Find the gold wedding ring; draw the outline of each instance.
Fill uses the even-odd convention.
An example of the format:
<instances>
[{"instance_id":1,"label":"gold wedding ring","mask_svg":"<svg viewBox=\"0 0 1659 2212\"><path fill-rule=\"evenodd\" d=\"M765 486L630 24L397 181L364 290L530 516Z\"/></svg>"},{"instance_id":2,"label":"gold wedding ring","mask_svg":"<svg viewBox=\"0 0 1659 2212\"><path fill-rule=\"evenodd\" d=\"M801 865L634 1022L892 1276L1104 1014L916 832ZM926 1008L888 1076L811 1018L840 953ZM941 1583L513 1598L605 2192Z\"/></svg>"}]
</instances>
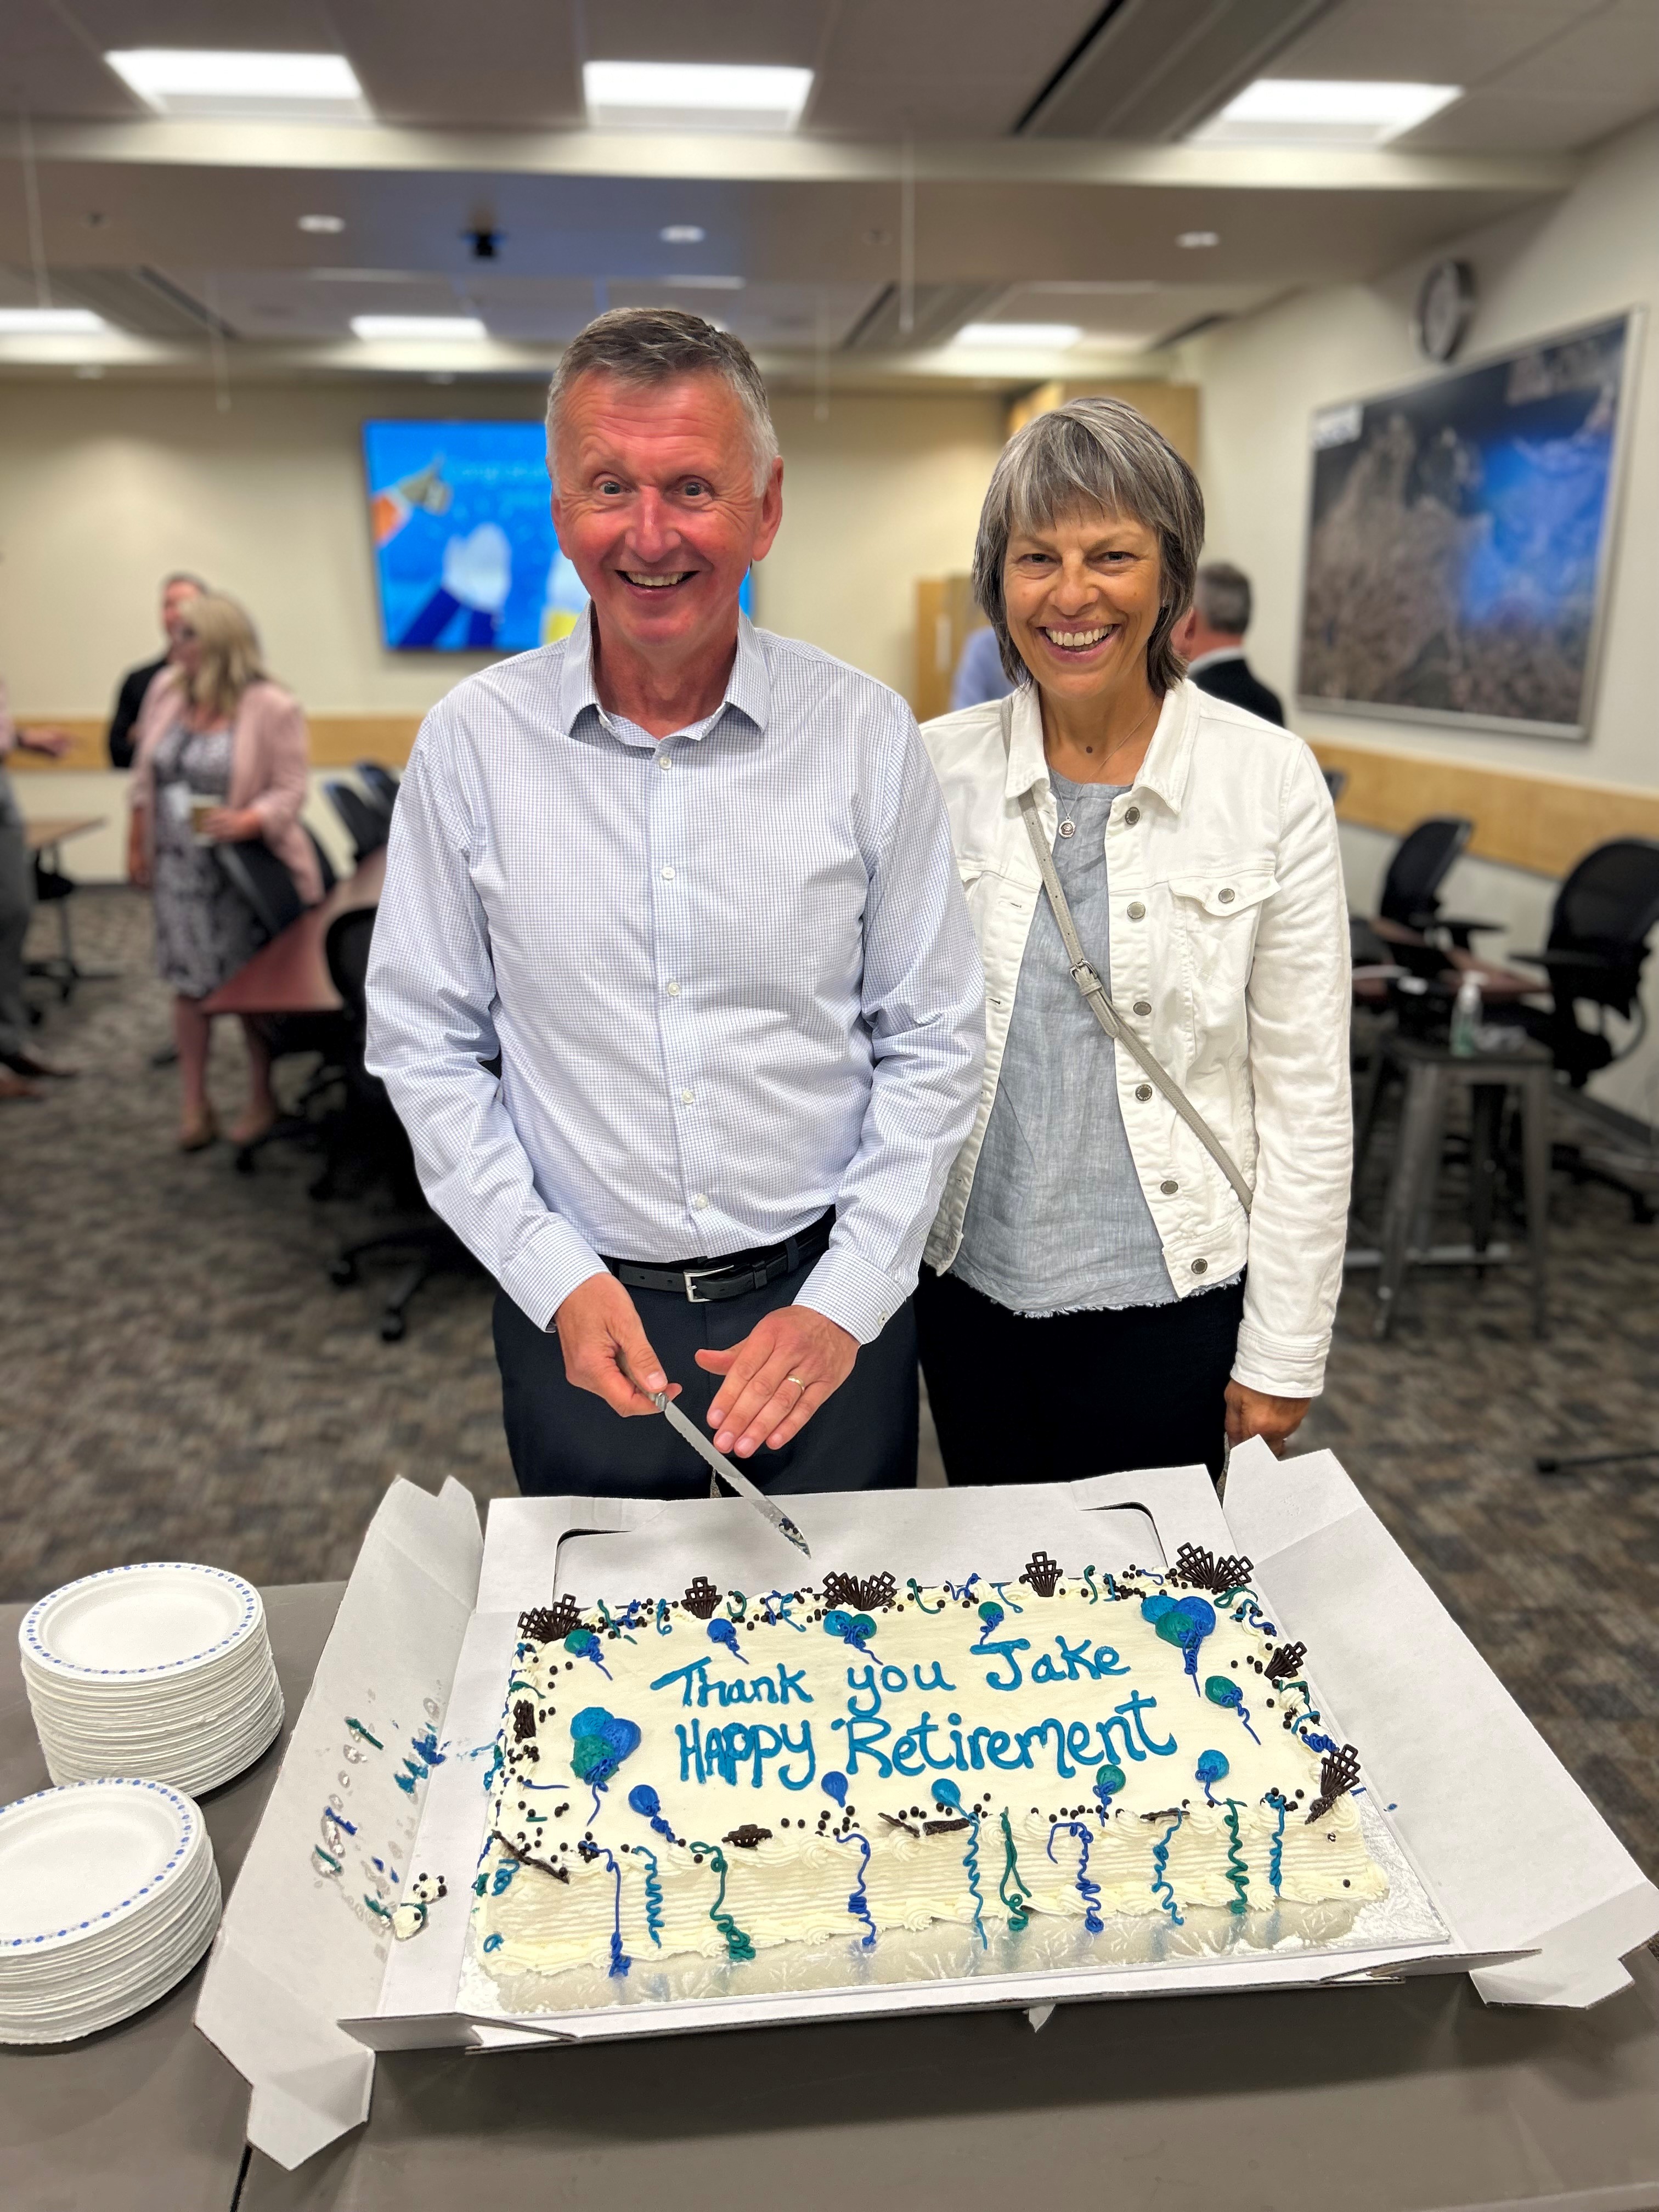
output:
<instances>
[{"instance_id":1,"label":"gold wedding ring","mask_svg":"<svg viewBox=\"0 0 1659 2212\"><path fill-rule=\"evenodd\" d=\"M799 1391L804 1394L808 1386L805 1381L796 1376L790 1374L785 1379L795 1385Z\"/></svg>"}]
</instances>

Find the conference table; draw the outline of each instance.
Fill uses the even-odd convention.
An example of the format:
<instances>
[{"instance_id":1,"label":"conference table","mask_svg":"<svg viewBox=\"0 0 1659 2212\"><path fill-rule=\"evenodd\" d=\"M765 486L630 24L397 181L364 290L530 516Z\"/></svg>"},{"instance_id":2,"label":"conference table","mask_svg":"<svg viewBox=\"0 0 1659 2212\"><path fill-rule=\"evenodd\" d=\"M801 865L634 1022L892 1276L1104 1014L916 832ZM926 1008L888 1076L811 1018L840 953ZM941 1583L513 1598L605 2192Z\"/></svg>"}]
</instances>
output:
<instances>
[{"instance_id":1,"label":"conference table","mask_svg":"<svg viewBox=\"0 0 1659 2212\"><path fill-rule=\"evenodd\" d=\"M1639 1954L1632 1987L1587 2012L1486 2008L1464 1977L1431 1976L1346 1990L1062 2004L1036 2034L1020 2010L858 2021L490 2054L446 2050L381 2054L368 2122L290 2173L244 2146L246 2086L191 2024L203 1969L141 2018L78 2045L0 2052L0 2199L11 2212L441 2212L484 2202L592 2212L651 2203L692 2212L844 2212L862 2204L965 2212L1120 2202L1178 2212L1648 2212L1659 2205L1659 1960ZM270 1589L263 1595L290 1720L304 1698L342 1592L339 1583ZM0 1802L46 1784L21 1681L15 1606L0 1608ZM203 1807L228 1890L276 1777L279 1747Z\"/></svg>"},{"instance_id":2,"label":"conference table","mask_svg":"<svg viewBox=\"0 0 1659 2212\"><path fill-rule=\"evenodd\" d=\"M1368 918L1364 925L1384 945L1399 955L1399 967L1424 977L1432 976L1454 988L1467 975L1473 975L1480 986L1483 1004L1511 1005L1548 990L1548 981L1541 971L1529 974L1487 963L1472 951L1437 945L1425 934L1382 917ZM1355 997L1368 1006L1387 1002L1390 975L1367 971L1357 969L1353 986Z\"/></svg>"},{"instance_id":3,"label":"conference table","mask_svg":"<svg viewBox=\"0 0 1659 2212\"><path fill-rule=\"evenodd\" d=\"M329 974L325 948L329 927L341 913L379 904L387 857L384 847L365 855L350 876L341 880L318 905L307 908L201 1003L205 1012L274 1016L327 1013L339 1011L343 1003Z\"/></svg>"},{"instance_id":4,"label":"conference table","mask_svg":"<svg viewBox=\"0 0 1659 2212\"><path fill-rule=\"evenodd\" d=\"M67 842L104 827L107 817L43 817L24 821L25 842L30 854L53 874L62 876L61 847ZM31 963L30 971L58 982L61 1000L67 1003L79 981L112 979L109 972L85 970L79 966L75 955L70 909L72 897L69 894L57 898L60 944L59 955Z\"/></svg>"}]
</instances>

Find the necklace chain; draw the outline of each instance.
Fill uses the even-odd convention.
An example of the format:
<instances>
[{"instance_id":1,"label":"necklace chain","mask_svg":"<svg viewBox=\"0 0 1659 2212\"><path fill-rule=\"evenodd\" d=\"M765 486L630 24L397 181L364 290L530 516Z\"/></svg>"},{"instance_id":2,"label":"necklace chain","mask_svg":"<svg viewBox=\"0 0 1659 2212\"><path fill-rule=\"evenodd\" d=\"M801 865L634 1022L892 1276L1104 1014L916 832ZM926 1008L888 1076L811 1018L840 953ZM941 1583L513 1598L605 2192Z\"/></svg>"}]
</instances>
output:
<instances>
[{"instance_id":1,"label":"necklace chain","mask_svg":"<svg viewBox=\"0 0 1659 2212\"><path fill-rule=\"evenodd\" d=\"M1118 740L1103 757L1101 764L1103 774L1097 780L1103 782L1109 781L1103 771L1117 753L1125 750L1138 738L1146 723L1158 710L1160 702L1155 696L1146 712L1127 736Z\"/></svg>"}]
</instances>

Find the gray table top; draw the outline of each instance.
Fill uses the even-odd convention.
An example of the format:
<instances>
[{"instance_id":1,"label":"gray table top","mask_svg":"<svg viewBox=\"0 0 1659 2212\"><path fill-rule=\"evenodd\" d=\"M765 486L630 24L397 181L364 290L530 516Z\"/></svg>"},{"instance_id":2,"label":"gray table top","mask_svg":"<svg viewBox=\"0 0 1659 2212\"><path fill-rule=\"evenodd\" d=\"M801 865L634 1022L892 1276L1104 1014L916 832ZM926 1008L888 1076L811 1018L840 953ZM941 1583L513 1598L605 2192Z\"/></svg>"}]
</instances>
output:
<instances>
[{"instance_id":1,"label":"gray table top","mask_svg":"<svg viewBox=\"0 0 1659 2212\"><path fill-rule=\"evenodd\" d=\"M204 1968L199 1966L172 1994L130 2023L79 2043L57 2048L0 2049L0 2201L12 2212L79 2212L94 2205L121 2212L229 2212L243 2161L247 2090L240 2076L191 2025ZM269 1589L262 1594L287 1710L283 1745L309 1686L344 1586L330 1584ZM0 1606L0 1803L50 1785L21 1683L16 1631L26 1607ZM205 1799L203 1805L223 1886L228 1891L258 1825L281 1760L278 1745L242 1777Z\"/></svg>"},{"instance_id":2,"label":"gray table top","mask_svg":"<svg viewBox=\"0 0 1659 2212\"><path fill-rule=\"evenodd\" d=\"M1079 2004L1060 2008L1037 2035L1018 2012L738 2032L647 2043L484 2055L448 2051L381 2055L369 2123L290 2175L254 2153L237 2194L246 2096L240 2079L190 2026L198 1978L137 2023L61 2053L0 2053L0 2194L9 2208L236 2212L444 2212L489 2197L583 2212L657 2199L680 2212L741 2212L780 2200L795 2212L846 2212L850 2201L1003 2212L1030 2199L1152 2203L1170 2212L1651 2212L1659 2203L1659 1961L1641 1956L1633 1988L1587 2013L1486 2009L1461 1976L1356 1990ZM297 1711L340 1593L331 1586L266 1594L289 1711ZM0 1612L0 1797L44 1781L16 1671L14 1609ZM223 1875L233 1877L270 1786L275 1755L206 1806Z\"/></svg>"}]
</instances>

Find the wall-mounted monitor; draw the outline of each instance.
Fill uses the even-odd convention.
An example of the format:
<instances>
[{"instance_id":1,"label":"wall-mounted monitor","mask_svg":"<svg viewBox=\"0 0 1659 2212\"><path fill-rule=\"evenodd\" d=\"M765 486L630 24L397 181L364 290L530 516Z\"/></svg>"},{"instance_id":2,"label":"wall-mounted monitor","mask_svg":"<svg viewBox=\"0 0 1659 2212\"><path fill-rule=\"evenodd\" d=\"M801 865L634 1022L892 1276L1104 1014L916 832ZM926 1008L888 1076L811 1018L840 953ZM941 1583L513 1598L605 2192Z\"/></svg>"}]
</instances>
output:
<instances>
[{"instance_id":1,"label":"wall-mounted monitor","mask_svg":"<svg viewBox=\"0 0 1659 2212\"><path fill-rule=\"evenodd\" d=\"M1402 390L1322 410L1314 419L1311 501L1305 563L1298 694L1305 702L1346 713L1575 739L1588 736L1600 631L1608 589L1621 447L1627 426L1638 318L1625 315L1520 347Z\"/></svg>"},{"instance_id":2,"label":"wall-mounted monitor","mask_svg":"<svg viewBox=\"0 0 1659 2212\"><path fill-rule=\"evenodd\" d=\"M557 640L571 632L587 605L586 595L552 527L543 423L538 420L381 419L363 422L365 463L383 642L392 650L432 652L521 651ZM752 580L745 577L740 601L750 611Z\"/></svg>"}]
</instances>

